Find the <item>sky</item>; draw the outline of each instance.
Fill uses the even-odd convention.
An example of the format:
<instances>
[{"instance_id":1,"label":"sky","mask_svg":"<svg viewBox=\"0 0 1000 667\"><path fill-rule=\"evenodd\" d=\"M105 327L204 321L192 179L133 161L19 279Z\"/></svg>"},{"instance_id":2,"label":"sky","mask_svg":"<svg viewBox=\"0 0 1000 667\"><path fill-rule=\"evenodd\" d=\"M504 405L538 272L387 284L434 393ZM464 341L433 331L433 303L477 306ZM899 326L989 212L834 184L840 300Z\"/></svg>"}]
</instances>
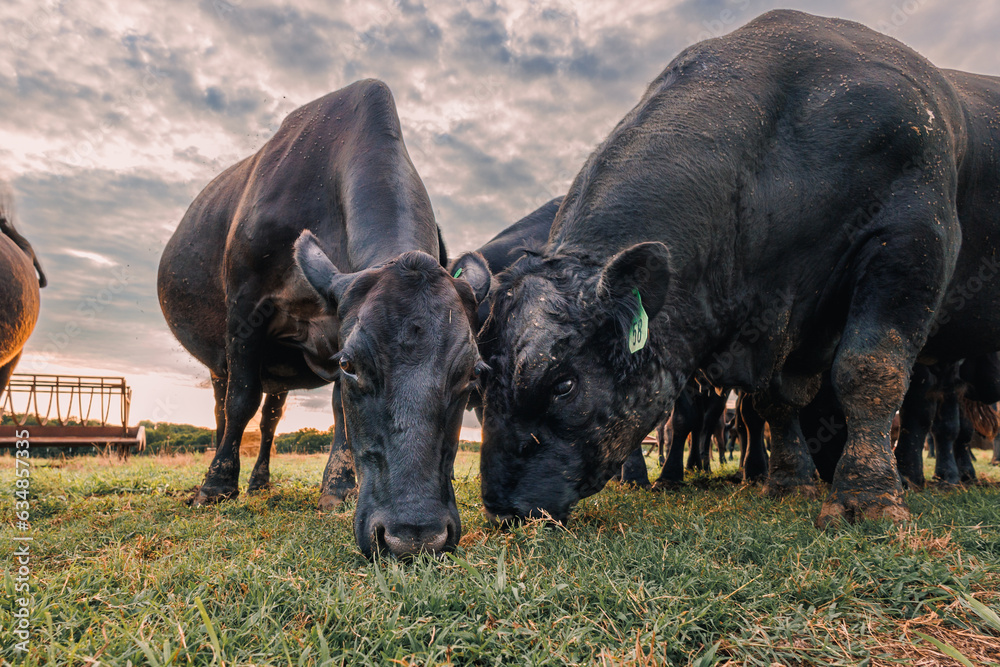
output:
<instances>
[{"instance_id":1,"label":"sky","mask_svg":"<svg viewBox=\"0 0 1000 667\"><path fill-rule=\"evenodd\" d=\"M522 0L421 2L411 0L260 2L256 0L182 0L140 2L5 0L0 9L0 173L13 192L19 229L32 243L48 274L40 318L17 371L24 373L124 375L133 387L132 418L213 426L213 402L206 369L184 351L167 329L156 298L155 277L161 251L193 198L220 171L261 148L290 110L359 79L373 77L385 81L393 92L409 153L429 193L451 255L477 247L505 227L565 190L591 151L638 100L647 85L686 45L729 32L769 9L784 7L856 20L904 41L940 66L1000 76L1000 3L984 0L785 0L674 0L627 2ZM279 432L331 425L330 390L291 393Z\"/></svg>"}]
</instances>

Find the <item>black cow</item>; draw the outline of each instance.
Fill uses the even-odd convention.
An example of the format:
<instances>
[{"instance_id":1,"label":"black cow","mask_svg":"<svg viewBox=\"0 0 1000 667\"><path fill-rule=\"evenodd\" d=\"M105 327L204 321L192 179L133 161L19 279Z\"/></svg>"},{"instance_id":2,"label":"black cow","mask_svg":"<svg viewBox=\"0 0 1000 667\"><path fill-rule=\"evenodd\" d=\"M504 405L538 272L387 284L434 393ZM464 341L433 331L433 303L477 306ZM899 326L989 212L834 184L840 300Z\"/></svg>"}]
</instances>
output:
<instances>
[{"instance_id":1,"label":"black cow","mask_svg":"<svg viewBox=\"0 0 1000 667\"><path fill-rule=\"evenodd\" d=\"M526 254L538 254L548 238L551 225L564 197L560 196L552 199L534 211L503 230L476 251L485 259L493 276L505 270ZM648 474L640 445L633 452L613 478L627 485L649 488ZM474 411L482 423L482 405L480 392L474 390L470 396L468 409ZM463 255L452 264L449 270L454 275L469 269L467 256ZM488 318L490 303L485 299L479 306L479 321L483 322Z\"/></svg>"},{"instance_id":2,"label":"black cow","mask_svg":"<svg viewBox=\"0 0 1000 667\"><path fill-rule=\"evenodd\" d=\"M288 391L334 383L335 437L321 487L321 510L337 505L359 483L353 532L364 555L385 549L396 555L449 550L460 540L460 525L451 479L461 420L479 359L475 344L478 302L489 289L489 271L481 257L472 255L463 278L455 279L445 270L445 251L427 194L406 152L392 95L384 83L367 79L297 108L259 152L224 171L195 199L163 252L158 281L160 303L169 326L180 342L210 370L216 397L218 450L194 502L200 505L238 495L239 445L244 429L265 396L260 455L250 477L250 491L268 486L270 442Z\"/></svg>"},{"instance_id":3,"label":"black cow","mask_svg":"<svg viewBox=\"0 0 1000 667\"><path fill-rule=\"evenodd\" d=\"M918 354L947 359L1000 349L1000 281L985 279L998 271L1000 206L1000 79L938 69L901 43L856 23L776 10L723 37L692 45L673 61L583 166L559 210L543 256L525 258L503 275L494 291L492 312L480 337L480 350L492 370L486 381L481 473L484 505L495 517L549 515L564 521L576 500L598 491L661 417L697 368L705 369L714 384L759 393L755 403L771 426L769 493L812 487L815 469L797 419L828 373L847 422L847 442L817 524L869 518L905 519L909 516L887 435Z\"/></svg>"},{"instance_id":4,"label":"black cow","mask_svg":"<svg viewBox=\"0 0 1000 667\"><path fill-rule=\"evenodd\" d=\"M6 201L0 200L0 277L0 333L0 396L6 388L9 380L20 358L22 351L36 324L40 308L39 289L46 286L47 280L31 245L14 227L10 207L11 201L8 194Z\"/></svg>"}]
</instances>

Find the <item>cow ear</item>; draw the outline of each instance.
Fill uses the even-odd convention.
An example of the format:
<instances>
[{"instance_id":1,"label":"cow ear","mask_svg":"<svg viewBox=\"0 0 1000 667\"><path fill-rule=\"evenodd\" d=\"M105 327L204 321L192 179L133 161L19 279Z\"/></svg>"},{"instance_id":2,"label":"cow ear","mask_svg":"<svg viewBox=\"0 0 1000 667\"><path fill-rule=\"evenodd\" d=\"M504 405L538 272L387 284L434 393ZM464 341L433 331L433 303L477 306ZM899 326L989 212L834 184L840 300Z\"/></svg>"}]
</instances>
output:
<instances>
[{"instance_id":1,"label":"cow ear","mask_svg":"<svg viewBox=\"0 0 1000 667\"><path fill-rule=\"evenodd\" d=\"M480 252L469 252L462 255L451 265L450 272L454 279L467 281L472 288L477 304L481 304L487 297L491 286L492 275L487 262Z\"/></svg>"},{"instance_id":2,"label":"cow ear","mask_svg":"<svg viewBox=\"0 0 1000 667\"><path fill-rule=\"evenodd\" d=\"M331 308L335 311L344 293L356 275L341 273L321 248L316 238L309 230L305 230L295 242L294 251L294 258L296 264L302 272L310 286L322 297Z\"/></svg>"},{"instance_id":3,"label":"cow ear","mask_svg":"<svg viewBox=\"0 0 1000 667\"><path fill-rule=\"evenodd\" d=\"M664 244L657 242L643 242L630 247L618 253L607 262L603 269L598 285L598 294L601 298L619 301L634 291L638 291L643 309L651 320L664 305L670 278L669 271L669 251Z\"/></svg>"}]
</instances>

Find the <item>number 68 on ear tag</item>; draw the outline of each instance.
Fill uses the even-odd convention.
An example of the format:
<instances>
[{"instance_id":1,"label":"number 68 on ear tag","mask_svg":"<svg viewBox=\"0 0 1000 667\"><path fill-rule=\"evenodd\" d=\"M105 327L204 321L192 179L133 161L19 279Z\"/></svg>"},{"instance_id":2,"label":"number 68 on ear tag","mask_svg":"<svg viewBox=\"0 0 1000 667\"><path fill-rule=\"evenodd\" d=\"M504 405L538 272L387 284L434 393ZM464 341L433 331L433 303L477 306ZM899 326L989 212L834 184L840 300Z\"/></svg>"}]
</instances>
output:
<instances>
[{"instance_id":1,"label":"number 68 on ear tag","mask_svg":"<svg viewBox=\"0 0 1000 667\"><path fill-rule=\"evenodd\" d=\"M637 299L638 309L630 327L628 337L628 346L631 354L633 354L644 348L648 340L648 317L642 305L640 295L637 288L633 288L633 293Z\"/></svg>"}]
</instances>

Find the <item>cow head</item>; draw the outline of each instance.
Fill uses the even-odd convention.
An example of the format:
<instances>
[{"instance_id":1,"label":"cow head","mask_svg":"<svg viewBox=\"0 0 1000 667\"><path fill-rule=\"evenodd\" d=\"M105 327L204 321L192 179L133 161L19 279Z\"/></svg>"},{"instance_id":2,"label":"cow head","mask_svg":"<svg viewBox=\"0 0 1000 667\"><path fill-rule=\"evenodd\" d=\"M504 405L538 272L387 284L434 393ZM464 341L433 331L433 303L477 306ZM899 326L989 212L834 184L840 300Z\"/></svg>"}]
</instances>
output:
<instances>
[{"instance_id":1,"label":"cow head","mask_svg":"<svg viewBox=\"0 0 1000 667\"><path fill-rule=\"evenodd\" d=\"M477 302L487 294L491 274L481 256L470 258L470 269L455 279L430 254L408 251L385 265L353 273L340 273L308 230L296 242L295 259L307 280L340 322L340 350L335 356L339 365L343 415L346 434L353 456L359 492L354 525L356 541L366 557L384 551L400 557L423 551L438 553L453 549L460 539L461 527L451 481L463 412L471 389L483 367L475 344Z\"/></svg>"},{"instance_id":2,"label":"cow head","mask_svg":"<svg viewBox=\"0 0 1000 667\"><path fill-rule=\"evenodd\" d=\"M489 368L481 384L484 400L481 472L484 507L489 517L503 521L546 515L564 522L575 501L599 491L621 465L637 442L654 427L684 381L661 370L666 366L655 346L655 335L640 348L641 339L628 341L635 322L641 331L640 305L651 322L665 303L669 281L667 248L660 243L643 243L622 251L603 265L575 256L527 257L496 277L491 313L479 335L481 353Z\"/></svg>"}]
</instances>

